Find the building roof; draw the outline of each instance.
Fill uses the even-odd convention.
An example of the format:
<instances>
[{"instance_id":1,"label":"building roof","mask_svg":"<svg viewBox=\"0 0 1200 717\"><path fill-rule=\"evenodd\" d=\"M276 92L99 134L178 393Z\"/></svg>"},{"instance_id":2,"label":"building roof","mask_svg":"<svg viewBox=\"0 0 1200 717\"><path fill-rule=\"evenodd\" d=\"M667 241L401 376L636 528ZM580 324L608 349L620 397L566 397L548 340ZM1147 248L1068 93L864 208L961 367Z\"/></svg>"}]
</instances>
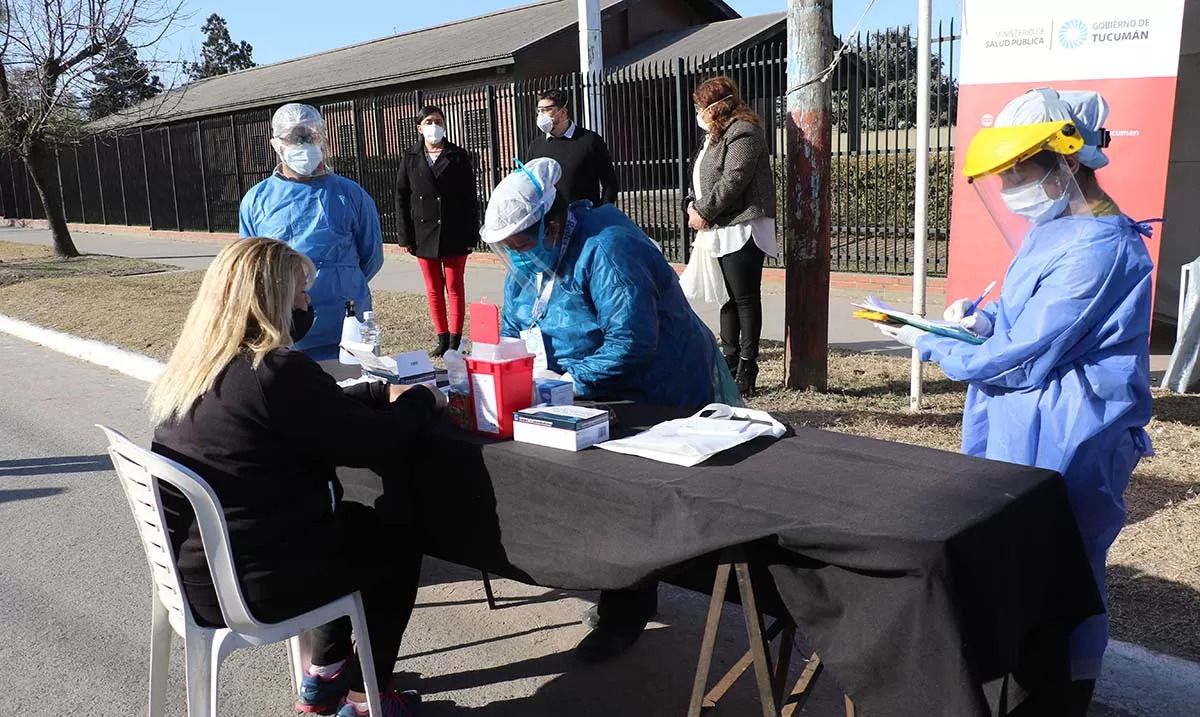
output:
<instances>
[{"instance_id":1,"label":"building roof","mask_svg":"<svg viewBox=\"0 0 1200 717\"><path fill-rule=\"evenodd\" d=\"M786 29L786 12L779 12L749 17L732 19L661 33L607 61L606 65L612 70L637 66L650 66L668 62L680 57L695 58L719 55L758 41Z\"/></svg>"},{"instance_id":2,"label":"building roof","mask_svg":"<svg viewBox=\"0 0 1200 717\"><path fill-rule=\"evenodd\" d=\"M578 0L546 0L489 14L193 82L159 98L93 123L92 128L101 130L141 123L171 121L265 106L460 73L512 65L517 52L578 23ZM602 12L628 0L601 0ZM721 12L734 13L720 0L707 0Z\"/></svg>"},{"instance_id":3,"label":"building roof","mask_svg":"<svg viewBox=\"0 0 1200 717\"><path fill-rule=\"evenodd\" d=\"M780 12L742 18L737 18L661 33L607 61L606 68L609 72L632 71L637 74L645 73L654 76L667 76L673 71L670 64L677 58L689 60L693 69L702 69L707 66L721 67L722 56L744 47L752 46L776 35L786 33L786 12ZM839 65L840 71L833 76L838 89L844 89L850 76L858 75L860 86L871 86L879 83L879 75L853 50L842 54ZM843 41L832 35L830 41L833 48L840 47Z\"/></svg>"}]
</instances>

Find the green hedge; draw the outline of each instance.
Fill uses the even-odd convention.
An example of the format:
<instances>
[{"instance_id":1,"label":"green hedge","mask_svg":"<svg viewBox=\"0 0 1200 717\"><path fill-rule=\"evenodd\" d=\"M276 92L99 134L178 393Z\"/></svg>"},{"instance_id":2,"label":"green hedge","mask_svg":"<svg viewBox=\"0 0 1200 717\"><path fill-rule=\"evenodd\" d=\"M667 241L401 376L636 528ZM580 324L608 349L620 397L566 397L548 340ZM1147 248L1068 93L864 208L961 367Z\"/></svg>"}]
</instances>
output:
<instances>
[{"instance_id":1,"label":"green hedge","mask_svg":"<svg viewBox=\"0 0 1200 717\"><path fill-rule=\"evenodd\" d=\"M832 226L837 227L851 227L850 233L860 235L878 233L885 234L898 229L911 227L915 201L915 153L888 155L849 155L835 156L832 161ZM954 156L950 150L930 155L928 223L931 230L949 228ZM776 171L779 206L783 210L784 191L783 167L777 163Z\"/></svg>"}]
</instances>

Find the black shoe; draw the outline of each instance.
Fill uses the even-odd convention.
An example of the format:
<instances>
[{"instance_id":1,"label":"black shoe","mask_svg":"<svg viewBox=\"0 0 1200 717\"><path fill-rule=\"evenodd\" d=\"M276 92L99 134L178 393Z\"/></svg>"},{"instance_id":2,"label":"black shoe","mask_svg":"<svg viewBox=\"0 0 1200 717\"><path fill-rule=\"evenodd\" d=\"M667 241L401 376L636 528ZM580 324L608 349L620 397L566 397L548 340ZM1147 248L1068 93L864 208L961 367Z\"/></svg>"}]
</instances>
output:
<instances>
[{"instance_id":1,"label":"black shoe","mask_svg":"<svg viewBox=\"0 0 1200 717\"><path fill-rule=\"evenodd\" d=\"M738 371L738 365L740 361L738 354L723 354L723 357L732 376L736 378Z\"/></svg>"},{"instance_id":2,"label":"black shoe","mask_svg":"<svg viewBox=\"0 0 1200 717\"><path fill-rule=\"evenodd\" d=\"M452 350L457 351L460 349L462 336L461 334L451 334L449 339L449 343L448 350Z\"/></svg>"},{"instance_id":3,"label":"black shoe","mask_svg":"<svg viewBox=\"0 0 1200 717\"><path fill-rule=\"evenodd\" d=\"M628 651L638 639L644 630L645 622L637 626L623 626L619 628L599 627L589 632L577 646L574 651L575 658L581 662L591 664L603 662L618 656Z\"/></svg>"},{"instance_id":4,"label":"black shoe","mask_svg":"<svg viewBox=\"0 0 1200 717\"><path fill-rule=\"evenodd\" d=\"M746 359L742 359L739 363L738 370L736 376L736 382L738 389L742 396L747 398L752 397L756 394L756 381L759 370L756 360Z\"/></svg>"},{"instance_id":5,"label":"black shoe","mask_svg":"<svg viewBox=\"0 0 1200 717\"><path fill-rule=\"evenodd\" d=\"M437 346L431 353L431 357L442 357L449 348L451 334L447 333L439 333Z\"/></svg>"},{"instance_id":6,"label":"black shoe","mask_svg":"<svg viewBox=\"0 0 1200 717\"><path fill-rule=\"evenodd\" d=\"M1081 680L1071 682L1068 699L1069 703L1067 715L1071 717L1086 717L1091 703L1096 682L1095 680Z\"/></svg>"},{"instance_id":7,"label":"black shoe","mask_svg":"<svg viewBox=\"0 0 1200 717\"><path fill-rule=\"evenodd\" d=\"M585 612L581 620L582 624L590 629L595 630L600 626L600 618L598 606L593 606ZM657 617L657 613L653 613L647 618L647 622Z\"/></svg>"}]
</instances>

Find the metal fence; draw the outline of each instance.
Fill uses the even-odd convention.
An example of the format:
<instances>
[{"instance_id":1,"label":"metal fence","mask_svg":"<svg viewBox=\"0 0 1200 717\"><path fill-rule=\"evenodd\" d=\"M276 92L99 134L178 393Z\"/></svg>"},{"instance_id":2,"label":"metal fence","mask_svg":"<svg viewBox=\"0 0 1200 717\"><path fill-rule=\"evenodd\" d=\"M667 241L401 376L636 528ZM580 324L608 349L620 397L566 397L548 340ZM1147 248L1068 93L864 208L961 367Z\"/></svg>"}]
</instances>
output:
<instances>
[{"instance_id":1,"label":"metal fence","mask_svg":"<svg viewBox=\"0 0 1200 717\"><path fill-rule=\"evenodd\" d=\"M386 242L398 239L393 190L402 154L417 141L416 116L423 104L439 105L445 113L447 136L474 156L482 203L536 135L535 114L537 94L553 87L567 91L578 108L589 79L603 85L606 138L621 187L617 204L677 261L687 260L692 238L681 207L702 135L695 122L691 94L704 79L723 73L736 80L744 98L763 120L780 199L779 240L783 249L782 195L786 164L786 49L783 43L767 43L722 56L640 63L594 78L573 74L452 89L363 94L316 102L330 127L328 162L335 171L360 183L376 201ZM245 191L272 173L278 161L270 145L270 109L229 114L88 139L56 148L59 188L69 222L149 226L158 229L230 232L238 230L238 205ZM897 274L912 272L912 206L914 194L916 40L908 27L856 36L831 80L834 95L832 263L834 270ZM935 275L946 272L953 154L955 28L952 23L933 40L934 81L928 271ZM21 163L0 159L0 213L9 218L43 218L43 210Z\"/></svg>"}]
</instances>

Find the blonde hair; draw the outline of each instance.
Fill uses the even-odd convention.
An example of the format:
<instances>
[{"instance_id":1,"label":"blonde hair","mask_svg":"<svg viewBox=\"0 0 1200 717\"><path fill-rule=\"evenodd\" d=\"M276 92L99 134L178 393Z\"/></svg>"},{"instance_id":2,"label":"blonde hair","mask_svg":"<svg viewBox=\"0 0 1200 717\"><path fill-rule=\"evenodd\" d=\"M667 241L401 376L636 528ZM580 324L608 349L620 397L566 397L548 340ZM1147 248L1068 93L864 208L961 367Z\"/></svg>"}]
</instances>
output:
<instances>
[{"instance_id":1,"label":"blonde hair","mask_svg":"<svg viewBox=\"0 0 1200 717\"><path fill-rule=\"evenodd\" d=\"M190 309L179 338L164 371L151 387L148 398L152 422L156 426L177 421L191 410L197 400L211 390L219 374L243 349L251 354L253 366L257 367L268 352L291 345L292 314L299 272L303 272L306 289L315 273L315 267L309 259L280 240L255 237L241 239L225 247L216 257L206 272L197 296Z\"/></svg>"}]
</instances>

